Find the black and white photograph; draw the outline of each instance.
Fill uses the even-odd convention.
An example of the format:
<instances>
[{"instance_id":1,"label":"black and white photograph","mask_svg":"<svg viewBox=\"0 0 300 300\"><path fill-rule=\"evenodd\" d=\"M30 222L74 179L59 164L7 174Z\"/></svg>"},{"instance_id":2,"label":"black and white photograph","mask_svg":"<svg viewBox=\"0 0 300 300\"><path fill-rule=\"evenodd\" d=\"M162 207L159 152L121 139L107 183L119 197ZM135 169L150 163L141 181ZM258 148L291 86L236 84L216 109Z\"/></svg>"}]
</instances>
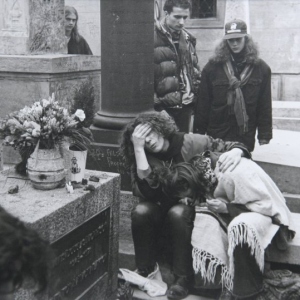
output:
<instances>
[{"instance_id":1,"label":"black and white photograph","mask_svg":"<svg viewBox=\"0 0 300 300\"><path fill-rule=\"evenodd\" d=\"M0 300L296 300L300 298L300 0L0 0Z\"/></svg>"}]
</instances>

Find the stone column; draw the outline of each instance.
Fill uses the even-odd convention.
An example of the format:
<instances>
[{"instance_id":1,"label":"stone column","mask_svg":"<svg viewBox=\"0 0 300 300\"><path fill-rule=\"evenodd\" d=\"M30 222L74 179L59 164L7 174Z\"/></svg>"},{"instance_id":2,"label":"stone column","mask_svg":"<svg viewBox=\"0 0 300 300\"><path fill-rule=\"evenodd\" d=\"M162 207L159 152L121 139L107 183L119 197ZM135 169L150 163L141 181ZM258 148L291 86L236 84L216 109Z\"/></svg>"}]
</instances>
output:
<instances>
[{"instance_id":1,"label":"stone column","mask_svg":"<svg viewBox=\"0 0 300 300\"><path fill-rule=\"evenodd\" d=\"M139 112L152 109L153 103L153 2L148 0L117 0L113 1L107 0L101 0L101 43L102 93L100 108L94 123L97 127L111 129L120 129Z\"/></svg>"},{"instance_id":2,"label":"stone column","mask_svg":"<svg viewBox=\"0 0 300 300\"><path fill-rule=\"evenodd\" d=\"M249 7L249 0L227 0L226 3L225 22L225 24L230 21L234 19L241 19L246 22L247 26L248 33L250 34L250 26Z\"/></svg>"},{"instance_id":3,"label":"stone column","mask_svg":"<svg viewBox=\"0 0 300 300\"><path fill-rule=\"evenodd\" d=\"M100 109L97 114L92 128L96 142L89 153L87 164L87 168L121 173L122 177L122 189L130 190L130 179L124 168L124 162L118 151L119 147L119 140L122 128L139 113L145 111L149 111L153 109L153 68L154 8L153 1L145 0L101 0L101 96Z\"/></svg>"},{"instance_id":4,"label":"stone column","mask_svg":"<svg viewBox=\"0 0 300 300\"><path fill-rule=\"evenodd\" d=\"M67 53L67 42L64 33L64 0L0 0L0 54L7 54L11 55L26 54L57 53Z\"/></svg>"}]
</instances>

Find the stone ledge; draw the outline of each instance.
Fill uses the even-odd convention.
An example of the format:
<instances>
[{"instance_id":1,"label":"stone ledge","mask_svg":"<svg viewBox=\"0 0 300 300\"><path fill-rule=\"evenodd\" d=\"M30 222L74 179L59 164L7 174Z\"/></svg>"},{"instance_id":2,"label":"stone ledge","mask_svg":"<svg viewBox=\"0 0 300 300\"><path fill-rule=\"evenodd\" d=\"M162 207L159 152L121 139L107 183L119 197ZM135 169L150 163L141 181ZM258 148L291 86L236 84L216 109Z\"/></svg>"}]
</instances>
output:
<instances>
[{"instance_id":1,"label":"stone ledge","mask_svg":"<svg viewBox=\"0 0 300 300\"><path fill-rule=\"evenodd\" d=\"M257 142L252 156L255 161L278 164L296 167L300 167L300 155L299 151L300 147L300 132L291 131L285 130L273 129L273 138L270 142L270 144L261 146Z\"/></svg>"},{"instance_id":2,"label":"stone ledge","mask_svg":"<svg viewBox=\"0 0 300 300\"><path fill-rule=\"evenodd\" d=\"M0 72L25 73L45 73L47 74L72 72L97 70L101 69L101 57L94 55L78 55L56 54L44 54L42 55L0 55Z\"/></svg>"},{"instance_id":3,"label":"stone ledge","mask_svg":"<svg viewBox=\"0 0 300 300\"><path fill-rule=\"evenodd\" d=\"M78 226L85 220L91 217L101 210L107 207L114 198L119 197L118 193L119 185L120 178L119 174L105 173L109 175L107 179L103 179L98 183L92 183L97 190L93 193L88 192L81 189L75 189L73 194L68 194L65 188L61 188L45 191L36 190L32 188L28 178L17 175L13 168L2 171L0 175L1 189L2 196L0 200L0 205L9 212L20 219L31 227L39 231L41 236L51 242L59 238L74 228ZM8 187L19 184L19 193L15 194L7 194ZM102 173L98 171L87 171L84 178L89 178L90 174L98 176Z\"/></svg>"},{"instance_id":4,"label":"stone ledge","mask_svg":"<svg viewBox=\"0 0 300 300\"><path fill-rule=\"evenodd\" d=\"M276 129L286 130L293 131L300 131L300 119L298 116L297 118L293 117L273 117L273 128Z\"/></svg>"},{"instance_id":5,"label":"stone ledge","mask_svg":"<svg viewBox=\"0 0 300 300\"><path fill-rule=\"evenodd\" d=\"M300 117L300 101L272 101L272 110L273 118L276 117L290 117L295 118Z\"/></svg>"},{"instance_id":6,"label":"stone ledge","mask_svg":"<svg viewBox=\"0 0 300 300\"><path fill-rule=\"evenodd\" d=\"M300 188L299 184L300 180L300 155L299 151L300 147L300 132L274 129L273 132L273 138L268 145L261 146L257 143L252 155L253 160L257 162L270 176L278 186L282 192L296 194L300 194Z\"/></svg>"}]
</instances>

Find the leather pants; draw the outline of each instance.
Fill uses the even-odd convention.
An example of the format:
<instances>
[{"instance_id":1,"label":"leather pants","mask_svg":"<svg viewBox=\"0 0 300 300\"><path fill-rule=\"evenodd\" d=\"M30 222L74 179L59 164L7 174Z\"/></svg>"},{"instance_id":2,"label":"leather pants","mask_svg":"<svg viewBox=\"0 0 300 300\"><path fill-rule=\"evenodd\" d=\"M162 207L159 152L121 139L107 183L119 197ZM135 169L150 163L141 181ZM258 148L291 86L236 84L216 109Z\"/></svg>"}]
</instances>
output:
<instances>
[{"instance_id":1,"label":"leather pants","mask_svg":"<svg viewBox=\"0 0 300 300\"><path fill-rule=\"evenodd\" d=\"M133 210L131 215L132 219L132 230L135 252L136 264L137 268L145 268L154 266L157 261L157 244L159 236L162 232L162 228L166 227L169 236L172 244L172 265L174 274L178 276L188 276L193 274L192 261L192 252L191 237L195 215L194 207L187 206L182 204L177 204L167 208L151 202L140 202Z\"/></svg>"}]
</instances>

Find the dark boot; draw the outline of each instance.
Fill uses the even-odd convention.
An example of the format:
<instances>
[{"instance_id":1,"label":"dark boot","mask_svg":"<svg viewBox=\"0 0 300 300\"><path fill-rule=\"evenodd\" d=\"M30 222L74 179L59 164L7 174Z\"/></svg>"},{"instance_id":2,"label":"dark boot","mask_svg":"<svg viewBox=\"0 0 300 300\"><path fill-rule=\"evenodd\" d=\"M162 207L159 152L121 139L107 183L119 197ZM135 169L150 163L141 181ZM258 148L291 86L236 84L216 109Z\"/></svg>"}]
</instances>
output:
<instances>
[{"instance_id":1,"label":"dark boot","mask_svg":"<svg viewBox=\"0 0 300 300\"><path fill-rule=\"evenodd\" d=\"M180 277L176 276L177 279L176 280L174 284L168 289L167 294L168 299L174 300L178 300L183 299L187 297L189 293L189 287L191 286L193 278L193 276L184 276Z\"/></svg>"}]
</instances>

